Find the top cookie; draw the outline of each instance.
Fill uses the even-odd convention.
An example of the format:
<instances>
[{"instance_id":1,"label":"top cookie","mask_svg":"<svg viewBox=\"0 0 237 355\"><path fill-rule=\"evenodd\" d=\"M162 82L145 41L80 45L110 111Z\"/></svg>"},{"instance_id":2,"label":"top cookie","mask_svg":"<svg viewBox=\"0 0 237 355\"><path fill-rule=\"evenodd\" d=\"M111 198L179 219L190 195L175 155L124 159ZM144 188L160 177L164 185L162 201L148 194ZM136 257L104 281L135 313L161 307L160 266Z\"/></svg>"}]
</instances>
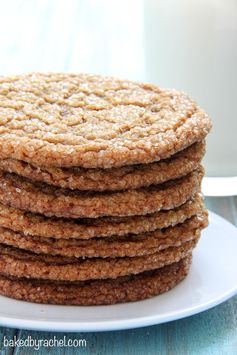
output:
<instances>
[{"instance_id":1,"label":"top cookie","mask_svg":"<svg viewBox=\"0 0 237 355\"><path fill-rule=\"evenodd\" d=\"M12 158L25 161L38 166L63 167L108 168L134 164L147 163L166 158L200 140L206 136L211 127L211 123L206 113L183 93L173 90L165 90L150 84L146 84L106 77L83 74L52 73L48 74L33 73L24 75L0 78L0 159Z\"/></svg>"}]
</instances>

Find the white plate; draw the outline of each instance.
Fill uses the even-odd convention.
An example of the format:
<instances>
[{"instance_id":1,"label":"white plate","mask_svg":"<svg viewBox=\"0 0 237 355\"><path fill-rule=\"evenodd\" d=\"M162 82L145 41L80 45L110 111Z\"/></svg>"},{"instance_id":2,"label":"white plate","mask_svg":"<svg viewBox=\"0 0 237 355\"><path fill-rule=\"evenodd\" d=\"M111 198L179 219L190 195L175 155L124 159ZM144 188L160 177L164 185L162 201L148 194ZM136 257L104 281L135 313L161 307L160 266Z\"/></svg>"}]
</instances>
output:
<instances>
[{"instance_id":1,"label":"white plate","mask_svg":"<svg viewBox=\"0 0 237 355\"><path fill-rule=\"evenodd\" d=\"M214 213L210 213L210 225L203 233L201 240L194 253L193 263L188 277L171 291L148 300L138 302L108 306L85 307L42 305L13 300L5 297L0 296L0 325L28 329L63 331L102 331L134 328L157 324L183 318L201 312L221 303L237 293L237 260L236 256L237 244L237 228Z\"/></svg>"}]
</instances>

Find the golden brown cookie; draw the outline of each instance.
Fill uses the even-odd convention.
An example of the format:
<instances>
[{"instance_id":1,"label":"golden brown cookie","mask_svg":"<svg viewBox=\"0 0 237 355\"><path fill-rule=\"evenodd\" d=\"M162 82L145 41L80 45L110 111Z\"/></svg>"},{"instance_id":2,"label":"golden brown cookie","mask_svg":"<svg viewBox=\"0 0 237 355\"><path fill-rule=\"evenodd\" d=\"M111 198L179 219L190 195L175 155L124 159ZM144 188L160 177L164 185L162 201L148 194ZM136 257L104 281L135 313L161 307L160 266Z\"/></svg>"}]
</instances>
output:
<instances>
[{"instance_id":1,"label":"golden brown cookie","mask_svg":"<svg viewBox=\"0 0 237 355\"><path fill-rule=\"evenodd\" d=\"M9 206L36 213L40 213L47 216L51 216L77 218L86 217L92 218L106 216L120 216L143 215L164 209L172 209L184 203L200 190L200 186L204 171L202 166L185 177L167 182L159 185L153 185L149 187L135 190L127 190L120 192L84 192L77 190L73 191L54 187L41 183L34 183L26 179L14 174L5 173L0 171L0 202Z\"/></svg>"},{"instance_id":2,"label":"golden brown cookie","mask_svg":"<svg viewBox=\"0 0 237 355\"><path fill-rule=\"evenodd\" d=\"M84 190L91 190L95 191L133 189L165 182L169 180L178 178L186 175L197 168L205 152L205 142L203 141L194 144L168 159L153 163L107 169L96 169L74 168L69 169L63 168L51 168L34 166L22 161L11 159L0 160L0 169L10 173L15 173L19 175L30 179L34 181L38 181L65 188Z\"/></svg>"},{"instance_id":3,"label":"golden brown cookie","mask_svg":"<svg viewBox=\"0 0 237 355\"><path fill-rule=\"evenodd\" d=\"M204 138L211 128L211 123L206 113L202 110L184 93L173 90L165 90L150 84L146 84L106 77L82 74L54 73L45 74L34 73L0 78L0 157L4 159L9 158L26 161L35 166L82 167L87 168L109 168L119 166L147 163L167 158L179 151Z\"/></svg>"},{"instance_id":4,"label":"golden brown cookie","mask_svg":"<svg viewBox=\"0 0 237 355\"><path fill-rule=\"evenodd\" d=\"M36 254L0 244L0 274L10 275L16 277L22 277L63 281L82 281L96 279L116 278L122 276L140 273L144 271L156 269L172 263L177 262L188 255L197 244L199 236L197 234L193 240L183 243L181 246L168 248L156 253L145 256L114 258L82 258L55 256L40 254Z\"/></svg>"},{"instance_id":5,"label":"golden brown cookie","mask_svg":"<svg viewBox=\"0 0 237 355\"><path fill-rule=\"evenodd\" d=\"M182 205L174 209L168 210L164 210L143 216L121 217L104 217L93 219L77 219L51 218L6 206L0 203L0 226L4 227L23 234L47 238L59 238L68 239L73 238L84 239L88 239L96 237L110 237L114 235L119 236L126 235L130 233L137 234L151 231L176 225L195 215L202 214L205 207L203 201L202 195L199 193Z\"/></svg>"},{"instance_id":6,"label":"golden brown cookie","mask_svg":"<svg viewBox=\"0 0 237 355\"><path fill-rule=\"evenodd\" d=\"M121 277L116 279L98 280L82 282L66 283L42 281L22 278L10 278L0 274L0 294L13 298L21 300L39 303L73 305L101 305L135 301L141 300L155 296L169 290L179 283L188 273L191 262L191 254L181 260L180 261L156 270L145 272L136 275Z\"/></svg>"},{"instance_id":7,"label":"golden brown cookie","mask_svg":"<svg viewBox=\"0 0 237 355\"><path fill-rule=\"evenodd\" d=\"M136 235L131 234L125 237L95 238L87 240L73 239L64 239L44 238L37 236L26 236L8 229L0 227L0 243L22 249L31 251L35 253L40 253L54 255L59 255L69 257L120 257L129 256L131 257L151 254L170 247L178 247L183 243L196 238L196 235L200 235L200 230L206 227L208 223L207 212L203 212L202 214L195 216L176 226L163 229L158 229L153 232L149 232Z\"/></svg>"}]
</instances>

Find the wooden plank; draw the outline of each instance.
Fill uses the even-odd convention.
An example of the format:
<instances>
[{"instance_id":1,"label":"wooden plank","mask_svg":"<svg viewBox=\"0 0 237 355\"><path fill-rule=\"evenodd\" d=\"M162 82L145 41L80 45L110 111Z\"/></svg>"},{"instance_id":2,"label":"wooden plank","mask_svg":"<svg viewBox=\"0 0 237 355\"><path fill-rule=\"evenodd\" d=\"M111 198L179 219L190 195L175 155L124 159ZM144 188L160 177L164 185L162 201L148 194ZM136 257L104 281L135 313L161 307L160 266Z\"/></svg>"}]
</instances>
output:
<instances>
[{"instance_id":1,"label":"wooden plank","mask_svg":"<svg viewBox=\"0 0 237 355\"><path fill-rule=\"evenodd\" d=\"M15 338L13 337L16 336L17 338L17 329L2 327L0 327L0 354L8 355L12 355L14 351L14 348L7 346L7 342Z\"/></svg>"}]
</instances>

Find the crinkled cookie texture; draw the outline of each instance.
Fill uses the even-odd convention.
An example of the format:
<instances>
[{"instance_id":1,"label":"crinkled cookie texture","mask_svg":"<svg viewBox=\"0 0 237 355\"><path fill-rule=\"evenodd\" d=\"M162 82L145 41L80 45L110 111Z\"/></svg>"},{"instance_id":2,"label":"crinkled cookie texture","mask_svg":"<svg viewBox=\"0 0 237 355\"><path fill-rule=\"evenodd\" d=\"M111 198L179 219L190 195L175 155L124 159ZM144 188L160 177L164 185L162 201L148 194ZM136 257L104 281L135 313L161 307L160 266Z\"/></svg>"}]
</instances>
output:
<instances>
[{"instance_id":1,"label":"crinkled cookie texture","mask_svg":"<svg viewBox=\"0 0 237 355\"><path fill-rule=\"evenodd\" d=\"M93 218L105 216L120 216L143 215L164 209L169 209L177 207L184 203L200 190L200 186L204 171L202 167L199 168L183 178L172 180L163 184L142 188L135 190L127 190L120 192L84 192L77 190L67 190L50 186L43 183L34 183L26 179L14 174L5 173L0 171L0 202L6 205L35 213L40 213L46 216L51 216L75 218L79 218L86 217Z\"/></svg>"},{"instance_id":2,"label":"crinkled cookie texture","mask_svg":"<svg viewBox=\"0 0 237 355\"><path fill-rule=\"evenodd\" d=\"M166 90L150 84L146 84L106 77L82 74L54 73L44 74L36 73L0 78L0 159L15 159L24 161L36 166L61 167L107 168L127 165L148 163L169 157L177 152L182 150L205 137L211 128L211 123L206 113L184 93L173 90Z\"/></svg>"},{"instance_id":3,"label":"crinkled cookie texture","mask_svg":"<svg viewBox=\"0 0 237 355\"><path fill-rule=\"evenodd\" d=\"M0 169L10 173L15 173L21 176L37 181L65 188L96 191L133 189L165 182L168 180L175 179L186 175L197 168L205 152L205 142L203 141L194 144L168 159L153 163L107 169L96 169L74 168L69 169L57 168L37 167L25 162L12 159L0 159Z\"/></svg>"},{"instance_id":4,"label":"crinkled cookie texture","mask_svg":"<svg viewBox=\"0 0 237 355\"><path fill-rule=\"evenodd\" d=\"M81 305L85 306L94 305L106 305L124 302L128 302L141 300L149 298L167 291L175 286L184 279L188 272L191 262L191 254L180 261L156 270L141 273L136 275L120 277L114 280L109 279L69 283L51 282L22 278L13 278L0 275L0 294L16 299L38 303L72 305Z\"/></svg>"},{"instance_id":5,"label":"crinkled cookie texture","mask_svg":"<svg viewBox=\"0 0 237 355\"><path fill-rule=\"evenodd\" d=\"M190 241L182 243L180 247L171 247L145 256L113 258L83 258L79 259L74 257L53 256L44 254L36 254L0 244L0 274L9 275L9 276L61 281L80 281L111 278L112 279L122 276L141 273L145 271L157 269L176 262L189 255L198 242L199 235L198 234Z\"/></svg>"},{"instance_id":6,"label":"crinkled cookie texture","mask_svg":"<svg viewBox=\"0 0 237 355\"><path fill-rule=\"evenodd\" d=\"M199 193L182 205L174 209L168 210L164 210L143 216L121 217L105 217L93 219L76 219L54 218L49 218L42 215L27 212L0 204L0 226L20 233L25 236L29 235L38 237L60 239L88 239L96 237L102 237L121 236L131 234L136 234L148 232L182 223L187 219L195 215L203 214L205 208L202 195Z\"/></svg>"},{"instance_id":7,"label":"crinkled cookie texture","mask_svg":"<svg viewBox=\"0 0 237 355\"><path fill-rule=\"evenodd\" d=\"M124 237L96 238L87 240L73 239L59 239L35 237L31 236L26 236L8 229L0 227L0 243L37 253L55 255L59 255L69 257L122 257L127 256L131 257L151 254L170 247L177 247L182 245L182 243L192 240L199 236L201 229L205 228L208 224L207 213L203 212L204 213L193 217L183 223L176 226L167 228L162 230L158 229L152 232L143 233L136 235L129 235Z\"/></svg>"}]
</instances>

